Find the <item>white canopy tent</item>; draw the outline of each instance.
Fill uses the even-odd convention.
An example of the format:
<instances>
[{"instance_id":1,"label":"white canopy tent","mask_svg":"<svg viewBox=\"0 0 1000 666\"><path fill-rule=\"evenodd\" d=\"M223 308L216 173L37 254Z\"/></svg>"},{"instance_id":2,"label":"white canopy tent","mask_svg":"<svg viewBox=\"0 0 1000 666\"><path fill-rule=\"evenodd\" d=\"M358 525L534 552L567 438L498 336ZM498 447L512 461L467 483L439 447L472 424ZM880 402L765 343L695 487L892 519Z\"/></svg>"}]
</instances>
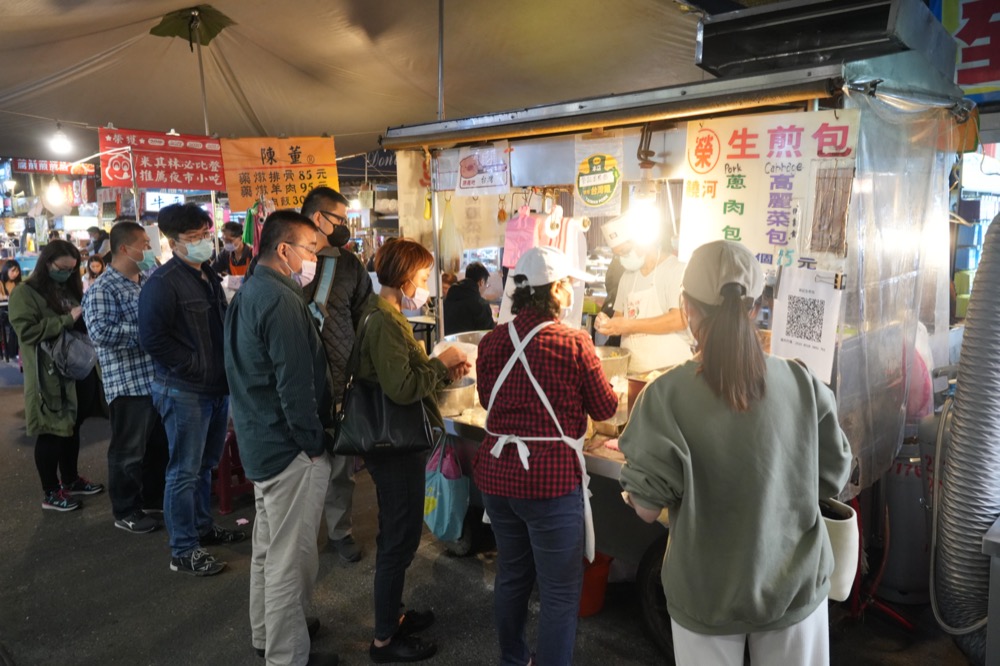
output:
<instances>
[{"instance_id":1,"label":"white canopy tent","mask_svg":"<svg viewBox=\"0 0 1000 666\"><path fill-rule=\"evenodd\" d=\"M295 2L218 0L211 5L234 21L203 49L210 131L225 136L334 135L339 156L376 149L379 135L388 127L437 120L438 82L438 3L434 0L299 0ZM97 128L112 122L117 127L199 134L204 132L197 56L185 38L165 38L149 34L165 14L190 7L176 0L6 0L0 34L0 156L79 159L97 151ZM444 100L446 117L457 117L702 80L708 76L694 65L697 15L668 0L620 0L468 2L444 2ZM59 121L75 147L66 157L53 155L48 143Z\"/></svg>"}]
</instances>

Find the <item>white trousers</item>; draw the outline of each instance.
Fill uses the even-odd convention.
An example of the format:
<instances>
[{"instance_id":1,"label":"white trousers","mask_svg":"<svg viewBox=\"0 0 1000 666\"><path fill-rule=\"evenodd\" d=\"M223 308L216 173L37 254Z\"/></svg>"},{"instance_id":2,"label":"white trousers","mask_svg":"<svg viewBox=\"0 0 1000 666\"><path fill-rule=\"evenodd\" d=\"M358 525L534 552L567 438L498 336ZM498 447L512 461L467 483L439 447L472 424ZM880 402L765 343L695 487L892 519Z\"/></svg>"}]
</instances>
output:
<instances>
[{"instance_id":1,"label":"white trousers","mask_svg":"<svg viewBox=\"0 0 1000 666\"><path fill-rule=\"evenodd\" d=\"M696 633L682 627L672 620L674 654L677 666L744 666L744 645L749 642L750 661L753 666L829 666L830 660L828 614L828 603L824 598L815 611L798 623L781 630L731 635L709 635Z\"/></svg>"},{"instance_id":2,"label":"white trousers","mask_svg":"<svg viewBox=\"0 0 1000 666\"><path fill-rule=\"evenodd\" d=\"M253 550L250 566L250 618L253 647L266 649L267 666L304 665L308 662L310 645L305 617L318 571L317 537L330 475L330 460L327 454L313 462L303 451L281 473L263 482L254 482L256 515L252 537Z\"/></svg>"}]
</instances>

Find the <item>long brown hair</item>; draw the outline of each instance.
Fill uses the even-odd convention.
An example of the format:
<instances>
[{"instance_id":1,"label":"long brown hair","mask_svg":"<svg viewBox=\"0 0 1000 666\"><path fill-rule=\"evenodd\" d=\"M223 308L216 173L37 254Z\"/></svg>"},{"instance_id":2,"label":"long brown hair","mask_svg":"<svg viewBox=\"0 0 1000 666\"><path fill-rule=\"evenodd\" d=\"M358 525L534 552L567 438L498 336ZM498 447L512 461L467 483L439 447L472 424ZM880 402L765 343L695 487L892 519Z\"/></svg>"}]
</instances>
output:
<instances>
[{"instance_id":1,"label":"long brown hair","mask_svg":"<svg viewBox=\"0 0 1000 666\"><path fill-rule=\"evenodd\" d=\"M713 392L737 412L745 412L764 396L766 388L766 360L758 335L748 315L753 303L743 296L743 289L739 284L730 283L723 286L721 290L723 301L719 306L710 306L685 294L684 298L704 316L695 332L700 353L700 373Z\"/></svg>"},{"instance_id":2,"label":"long brown hair","mask_svg":"<svg viewBox=\"0 0 1000 666\"><path fill-rule=\"evenodd\" d=\"M80 253L73 244L63 240L54 240L46 244L40 252L35 267L25 282L44 297L49 307L55 312L63 314L68 313L63 302L63 298L66 294L75 299L77 303L82 302L82 281L79 269L81 260ZM68 280L62 285L51 278L49 270L49 264L64 256L74 257L75 265Z\"/></svg>"}]
</instances>

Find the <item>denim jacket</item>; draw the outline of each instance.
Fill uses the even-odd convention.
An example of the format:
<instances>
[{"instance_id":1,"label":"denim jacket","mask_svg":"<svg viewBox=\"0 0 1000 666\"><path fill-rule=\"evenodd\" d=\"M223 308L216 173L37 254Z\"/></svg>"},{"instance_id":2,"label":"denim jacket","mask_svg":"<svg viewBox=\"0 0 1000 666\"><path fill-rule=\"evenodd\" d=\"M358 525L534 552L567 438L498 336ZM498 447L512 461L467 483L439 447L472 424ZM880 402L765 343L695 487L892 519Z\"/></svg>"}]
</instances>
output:
<instances>
[{"instance_id":1,"label":"denim jacket","mask_svg":"<svg viewBox=\"0 0 1000 666\"><path fill-rule=\"evenodd\" d=\"M229 394L224 365L223 324L227 305L220 278L206 262L200 267L208 279L202 279L199 271L175 256L153 273L142 289L139 299L139 344L153 358L156 382L166 387L215 396Z\"/></svg>"}]
</instances>

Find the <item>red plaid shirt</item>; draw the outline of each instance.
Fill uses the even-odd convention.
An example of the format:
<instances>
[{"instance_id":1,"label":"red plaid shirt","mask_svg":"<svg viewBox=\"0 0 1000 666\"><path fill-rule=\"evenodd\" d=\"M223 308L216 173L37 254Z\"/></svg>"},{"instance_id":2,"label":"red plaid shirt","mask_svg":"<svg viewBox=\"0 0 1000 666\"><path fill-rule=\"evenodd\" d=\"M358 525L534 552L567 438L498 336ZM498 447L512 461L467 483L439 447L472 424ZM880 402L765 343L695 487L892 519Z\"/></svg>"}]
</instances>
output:
<instances>
[{"instance_id":1,"label":"red plaid shirt","mask_svg":"<svg viewBox=\"0 0 1000 666\"><path fill-rule=\"evenodd\" d=\"M524 469L513 443L505 446L499 459L489 453L497 438L487 435L473 462L475 483L482 492L520 499L542 499L565 495L580 485L582 479L576 452L559 438L559 431L538 396L522 364L517 361L502 385L487 420L488 431L502 435L509 434L531 437L553 437L552 441L527 441L529 470ZM585 435L587 414L600 421L609 418L616 412L618 399L603 371L591 340L583 331L569 328L557 322L539 331L528 344L524 352L533 374L548 398L566 436L576 438ZM487 407L495 382L514 349L507 325L503 325L484 337L479 346L477 365L477 387L482 405ZM526 310L513 319L518 335L521 339L546 318Z\"/></svg>"}]
</instances>

